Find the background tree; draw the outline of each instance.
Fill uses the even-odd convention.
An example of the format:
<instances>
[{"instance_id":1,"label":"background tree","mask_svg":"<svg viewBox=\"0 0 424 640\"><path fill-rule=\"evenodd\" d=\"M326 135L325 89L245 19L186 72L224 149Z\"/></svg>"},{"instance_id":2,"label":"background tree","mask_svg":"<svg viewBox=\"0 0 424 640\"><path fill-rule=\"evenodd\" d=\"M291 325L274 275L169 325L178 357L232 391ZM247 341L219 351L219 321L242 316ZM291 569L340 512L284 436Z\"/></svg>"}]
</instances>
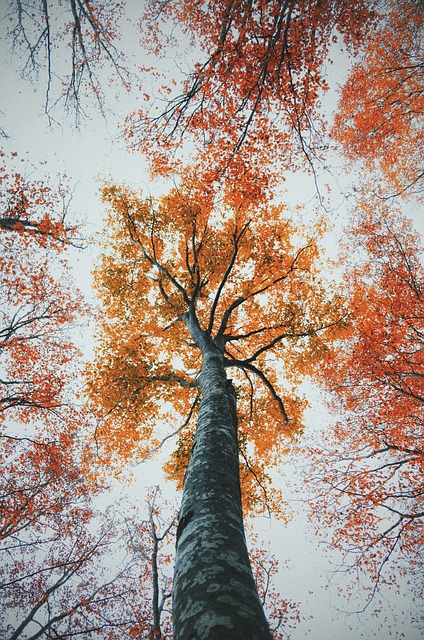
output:
<instances>
[{"instance_id":1,"label":"background tree","mask_svg":"<svg viewBox=\"0 0 424 640\"><path fill-rule=\"evenodd\" d=\"M150 107L140 109L128 118L125 130L130 146L146 154L155 172L176 171L185 140L190 140L200 157L199 163L206 188L215 182L222 184L224 179L229 188L235 181L238 189L264 195L285 177L281 171L292 171L306 162L311 169L328 144L323 138L325 117L319 114L320 97L328 88L324 66L329 62L330 45L340 38L351 52L356 51L366 38L375 18L374 7L377 3L359 0L347 2L276 0L266 3L246 0L205 2L202 6L190 0L179 2L149 3L142 29L144 46L158 57L176 48L175 30L169 37L169 25L177 25L182 39L191 43L188 73L184 74L182 83L164 74L162 90L154 100L149 95Z\"/></svg>"},{"instance_id":2,"label":"background tree","mask_svg":"<svg viewBox=\"0 0 424 640\"><path fill-rule=\"evenodd\" d=\"M340 295L327 293L318 277L317 242L312 235L296 242L299 231L283 214L284 206L268 206L266 212L244 200L238 207L214 203L189 182L157 201L143 199L124 187L106 185L103 196L110 206L105 254L96 277L105 305L106 320L100 333L97 360L91 368L89 391L94 406L101 407L97 438L99 450L107 461L138 459L160 444L152 432L162 421L169 431L179 431L179 443L169 468L181 475L189 460L177 530L177 550L173 586L174 638L192 637L270 637L255 589L244 540L239 479L238 447L245 448L245 469L242 473L245 505L252 508L264 494L267 467L275 465L287 443L301 428L302 404L281 381L279 367L294 376L309 373L328 348L325 342L335 337L344 318ZM230 367L234 372L234 384L225 374ZM192 422L195 414L198 422L194 439ZM176 415L181 417L180 428L174 427Z\"/></svg>"},{"instance_id":3,"label":"background tree","mask_svg":"<svg viewBox=\"0 0 424 640\"><path fill-rule=\"evenodd\" d=\"M341 144L342 151L350 163L350 170L355 162L364 167L368 177L364 191L374 191L381 197L399 195L410 196L422 192L423 180L422 160L424 151L423 127L424 101L422 78L424 67L423 40L423 25L424 15L421 2L414 0L391 0L388 4L387 13L370 35L360 58L355 64L341 92L339 106L335 116L334 136ZM369 172L373 171L373 179L369 180Z\"/></svg>"},{"instance_id":4,"label":"background tree","mask_svg":"<svg viewBox=\"0 0 424 640\"><path fill-rule=\"evenodd\" d=\"M338 397L332 404L335 412L342 412L334 434L338 449L325 437L325 450L317 449L315 463L326 488L312 509L320 522L327 522L339 509L343 515L333 537L334 544L344 552L344 565L351 577L359 570L368 589L366 607L383 584L397 585L399 574L407 574L416 584L416 593L422 598L421 577L416 575L422 542L422 400L422 265L420 261L421 241L399 207L412 201L411 212L419 205L422 189L422 128L423 106L421 74L423 63L422 47L423 15L421 4L411 0L392 0L383 19L371 36L342 90L333 132L348 162L347 169L355 174L356 213L348 230L349 253L345 265L355 321L355 329L340 359L327 370L328 384ZM387 201L396 196L398 206L388 206Z\"/></svg>"},{"instance_id":5,"label":"background tree","mask_svg":"<svg viewBox=\"0 0 424 640\"><path fill-rule=\"evenodd\" d=\"M78 227L67 223L68 190L62 186L55 190L42 181L31 181L14 169L6 171L7 158L2 156L0 183L2 202L0 214L0 353L1 370L0 391L0 457L2 465L0 484L0 541L1 636L11 638L68 637L75 634L96 633L96 637L110 640L132 632L149 634L152 623L151 599L146 597L151 587L152 574L148 561L140 584L140 564L133 555L128 555L128 522L111 509L99 510L94 503L109 487L84 474L91 424L88 416L76 405L82 364L71 334L88 311L80 293L75 289L67 261L69 251L81 243ZM138 524L139 548L148 549L150 527ZM112 556L117 569L107 568Z\"/></svg>"},{"instance_id":6,"label":"background tree","mask_svg":"<svg viewBox=\"0 0 424 640\"><path fill-rule=\"evenodd\" d=\"M34 1L20 0L9 0L3 8L3 20L8 26L5 36L11 43L12 51L22 59L21 74L23 78L34 80L42 74L45 85L45 112L51 120L59 102L66 112L73 112L77 125L82 115L86 115L85 106L92 98L103 116L111 106L105 96L107 88L112 81L118 81L124 89L128 89L131 75L128 69L128 60L115 44L120 36L117 24L123 13L124 3L113 0L100 1L78 0L38 0ZM106 65L108 69L107 75L101 72Z\"/></svg>"},{"instance_id":7,"label":"background tree","mask_svg":"<svg viewBox=\"0 0 424 640\"><path fill-rule=\"evenodd\" d=\"M276 590L274 582L282 570L276 557L261 545L259 545L258 536L253 534L249 536L250 547L249 556L255 581L260 599L266 613L274 640L283 640L291 637L291 633L300 620L300 611L299 604L282 599L280 593Z\"/></svg>"},{"instance_id":8,"label":"background tree","mask_svg":"<svg viewBox=\"0 0 424 640\"><path fill-rule=\"evenodd\" d=\"M349 230L347 259L351 265L345 282L350 294L354 317L352 333L334 359L330 359L324 369L326 384L336 396L333 406L340 415L335 426L324 439L324 449L320 448L314 452L314 464L311 474L315 488L321 487L321 493L310 502L319 529L330 527L334 528L332 544L344 552L344 566L351 575L355 590L358 571L365 576L364 584L369 585L368 604L377 590L384 584L397 585L399 574L413 575L422 558L424 508L423 393L424 364L423 355L423 269L420 259L420 243L409 222L399 211L382 203L376 208L375 200L371 199L373 208L369 210L364 202Z\"/></svg>"},{"instance_id":9,"label":"background tree","mask_svg":"<svg viewBox=\"0 0 424 640\"><path fill-rule=\"evenodd\" d=\"M70 285L70 273L64 249L80 241L77 227L67 226L66 217L68 192L64 186L55 191L42 182L30 182L17 172L7 173L4 164L0 178L0 188L2 192L2 205L0 213L0 266L1 270L0 349L2 372L0 383L0 425L7 417L9 422L27 423L31 420L41 420L52 435L60 420L60 415L71 414L72 410L66 400L64 391L73 377L71 362L78 352L70 337L70 327L83 317L85 310L80 293Z\"/></svg>"},{"instance_id":10,"label":"background tree","mask_svg":"<svg viewBox=\"0 0 424 640\"><path fill-rule=\"evenodd\" d=\"M147 519L136 509L131 513L122 505L100 510L94 505L92 488L86 483L85 491L80 491L83 482L78 459L70 469L71 449L67 447L66 472L54 480L61 490L55 489L61 501L53 513L48 507L2 542L1 618L4 637L15 639L22 638L34 640L41 637L65 637L92 635L99 639L110 640L121 638L170 638L170 619L165 607L170 595L169 589L170 581L169 575L170 551L162 548L162 541L169 535L172 524L160 532L160 515L150 496Z\"/></svg>"},{"instance_id":11,"label":"background tree","mask_svg":"<svg viewBox=\"0 0 424 640\"><path fill-rule=\"evenodd\" d=\"M148 637L156 640L172 638L172 629L170 613L171 581L169 568L172 558L173 547L168 546L168 554L163 550L168 538L174 537L177 518L175 512L168 522L162 515L163 505L160 493L161 488L157 487L150 491L147 500L148 517L144 522L135 524L132 547L150 566L150 579L143 579L144 586L151 586L152 593L151 598L151 619ZM147 550L145 541L146 529L149 540Z\"/></svg>"}]
</instances>

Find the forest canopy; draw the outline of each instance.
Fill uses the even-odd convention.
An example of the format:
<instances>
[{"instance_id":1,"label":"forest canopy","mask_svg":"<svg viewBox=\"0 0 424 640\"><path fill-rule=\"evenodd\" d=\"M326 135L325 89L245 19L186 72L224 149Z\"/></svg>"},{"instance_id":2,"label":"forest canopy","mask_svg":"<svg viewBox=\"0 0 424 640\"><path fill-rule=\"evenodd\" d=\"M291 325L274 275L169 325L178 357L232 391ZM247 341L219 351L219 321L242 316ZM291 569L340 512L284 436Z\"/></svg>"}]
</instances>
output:
<instances>
[{"instance_id":1,"label":"forest canopy","mask_svg":"<svg viewBox=\"0 0 424 640\"><path fill-rule=\"evenodd\" d=\"M307 618L315 585L300 585L302 554L296 549L294 574L284 562L291 531L287 497L294 490L293 514L302 520L297 539L312 543L304 509L337 568L333 578L372 633L414 633L420 622L423 525L423 277L421 224L423 179L423 9L419 0L314 0L148 1L140 6L113 0L7 0L0 20L5 81L0 178L0 454L4 468L0 490L2 627L9 638L65 637L76 632L110 640L124 637L244 639L302 637L308 632L291 594L301 588ZM263 513L282 535L273 544L281 569L259 544L247 550L245 527ZM413 593L405 608L412 622L405 632L383 599ZM163 494L178 492L178 515L150 484L160 473ZM325 619L327 603L320 590L318 622ZM94 301L88 275L95 254ZM296 466L297 480L283 474ZM277 576L280 598L271 584ZM100 197L91 198L100 181Z\"/></svg>"}]
</instances>

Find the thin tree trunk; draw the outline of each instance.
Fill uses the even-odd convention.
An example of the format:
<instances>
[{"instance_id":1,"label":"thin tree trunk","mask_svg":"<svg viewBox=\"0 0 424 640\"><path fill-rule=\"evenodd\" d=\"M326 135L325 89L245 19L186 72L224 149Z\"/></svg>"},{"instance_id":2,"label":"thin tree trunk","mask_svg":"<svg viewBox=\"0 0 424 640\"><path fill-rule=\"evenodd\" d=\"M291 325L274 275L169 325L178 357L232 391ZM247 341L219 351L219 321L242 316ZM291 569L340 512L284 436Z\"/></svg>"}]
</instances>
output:
<instances>
[{"instance_id":1,"label":"thin tree trunk","mask_svg":"<svg viewBox=\"0 0 424 640\"><path fill-rule=\"evenodd\" d=\"M190 461L186 476L177 532L176 562L173 585L173 610L174 640L270 640L272 637L257 594L246 547L242 516L237 439L236 397L232 384L226 377L222 356L211 340L208 346L202 345L203 363L201 378L202 396L197 427Z\"/></svg>"},{"instance_id":2,"label":"thin tree trunk","mask_svg":"<svg viewBox=\"0 0 424 640\"><path fill-rule=\"evenodd\" d=\"M151 534L153 545L151 560L152 580L153 584L152 585L153 590L152 599L153 625L152 624L151 635L153 640L161 640L162 634L161 635L160 616L159 591L159 582L158 559L159 542L153 517L153 504L149 504L149 518L151 530Z\"/></svg>"}]
</instances>

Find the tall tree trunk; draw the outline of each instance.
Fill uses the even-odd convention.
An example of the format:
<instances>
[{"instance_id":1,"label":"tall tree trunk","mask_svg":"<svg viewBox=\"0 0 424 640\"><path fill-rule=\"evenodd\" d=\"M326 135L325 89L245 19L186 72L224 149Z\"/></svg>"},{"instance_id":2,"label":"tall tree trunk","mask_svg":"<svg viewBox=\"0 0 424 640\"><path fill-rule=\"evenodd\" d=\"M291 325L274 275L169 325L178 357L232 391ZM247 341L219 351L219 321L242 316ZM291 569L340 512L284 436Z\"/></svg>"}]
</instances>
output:
<instances>
[{"instance_id":1,"label":"tall tree trunk","mask_svg":"<svg viewBox=\"0 0 424 640\"><path fill-rule=\"evenodd\" d=\"M242 516L237 439L236 396L231 382L226 376L221 353L211 340L208 346L202 345L203 363L201 378L202 396L197 427L189 466L186 474L177 534L176 560L173 587L173 610L174 640L268 640L272 638L256 589L247 552Z\"/></svg>"}]
</instances>

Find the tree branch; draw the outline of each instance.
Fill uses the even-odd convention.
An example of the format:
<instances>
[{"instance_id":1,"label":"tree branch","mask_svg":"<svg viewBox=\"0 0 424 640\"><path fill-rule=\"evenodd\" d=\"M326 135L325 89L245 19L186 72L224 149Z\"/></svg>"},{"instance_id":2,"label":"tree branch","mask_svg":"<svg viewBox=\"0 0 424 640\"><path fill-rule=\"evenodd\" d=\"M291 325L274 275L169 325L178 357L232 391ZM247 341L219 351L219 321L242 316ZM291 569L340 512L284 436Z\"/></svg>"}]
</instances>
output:
<instances>
[{"instance_id":1,"label":"tree branch","mask_svg":"<svg viewBox=\"0 0 424 640\"><path fill-rule=\"evenodd\" d=\"M287 272L255 290L245 296L241 296L234 300L228 308L223 314L221 324L216 337L218 340L223 338L228 324L229 319L233 311L239 306L245 302L265 292L280 282L288 278L291 273L296 269L296 264L301 254L313 245L309 244L298 250Z\"/></svg>"},{"instance_id":2,"label":"tree branch","mask_svg":"<svg viewBox=\"0 0 424 640\"><path fill-rule=\"evenodd\" d=\"M251 221L248 221L237 236L237 226L235 229L232 237L233 247L233 252L226 270L221 280L214 298L210 313L208 332L212 334L216 311L219 300L225 285L227 282L236 260L239 247L239 243L246 231ZM218 331L219 336L223 335L223 332Z\"/></svg>"},{"instance_id":3,"label":"tree branch","mask_svg":"<svg viewBox=\"0 0 424 640\"><path fill-rule=\"evenodd\" d=\"M289 421L284 405L281 399L274 388L274 387L263 372L249 362L241 361L233 359L230 360L224 357L224 365L226 368L235 367L250 371L256 375L260 379L271 394L271 395L276 402L284 419L284 423L287 424Z\"/></svg>"}]
</instances>

